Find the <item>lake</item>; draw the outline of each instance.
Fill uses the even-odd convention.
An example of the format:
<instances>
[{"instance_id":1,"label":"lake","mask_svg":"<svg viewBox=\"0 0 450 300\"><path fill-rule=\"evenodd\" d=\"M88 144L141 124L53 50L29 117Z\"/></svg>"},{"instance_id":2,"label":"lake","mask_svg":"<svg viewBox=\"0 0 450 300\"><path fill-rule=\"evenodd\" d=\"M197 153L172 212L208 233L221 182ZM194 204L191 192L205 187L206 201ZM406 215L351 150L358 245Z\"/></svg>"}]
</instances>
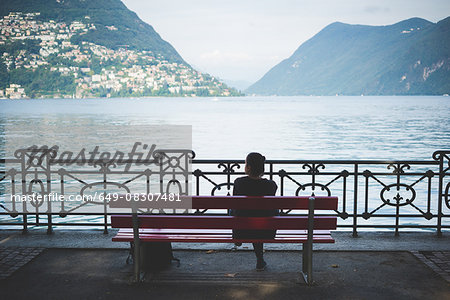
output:
<instances>
[{"instance_id":1,"label":"lake","mask_svg":"<svg viewBox=\"0 0 450 300\"><path fill-rule=\"evenodd\" d=\"M0 125L3 139L8 136L8 128L18 128L22 123L31 126L31 134L38 138L46 133L38 130L42 125L52 124L64 129L70 137L72 127L78 126L87 132L96 130L98 126L118 125L124 128L142 125L163 124L192 125L192 147L199 159L243 159L249 151L259 151L269 159L384 159L388 160L411 159L430 159L433 151L450 147L450 98L431 96L338 97L248 97L226 98L163 98L60 100L0 100ZM120 136L112 135L119 141ZM81 138L75 134L71 138Z\"/></svg>"}]
</instances>

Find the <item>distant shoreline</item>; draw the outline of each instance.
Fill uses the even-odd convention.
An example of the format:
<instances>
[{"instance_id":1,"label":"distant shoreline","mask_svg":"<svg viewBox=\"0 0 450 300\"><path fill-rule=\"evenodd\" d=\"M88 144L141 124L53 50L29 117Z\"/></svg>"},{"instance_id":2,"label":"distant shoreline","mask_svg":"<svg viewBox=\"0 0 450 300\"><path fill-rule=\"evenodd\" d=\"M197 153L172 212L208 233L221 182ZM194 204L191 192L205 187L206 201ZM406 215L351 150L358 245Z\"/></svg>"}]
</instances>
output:
<instances>
[{"instance_id":1,"label":"distant shoreline","mask_svg":"<svg viewBox=\"0 0 450 300\"><path fill-rule=\"evenodd\" d=\"M19 100L22 101L27 100L31 101L42 100L71 100L75 101L84 100L89 100L93 101L98 100L113 100L134 99L138 100L145 99L221 99L244 98L293 98L297 97L306 98L341 98L348 97L357 98L355 97L361 98L378 97L382 98L389 97L450 97L446 94L444 95L294 95L290 96L284 95L252 95L230 96L149 96L127 97L97 97L75 98L24 98L14 99L4 98L0 98L0 101L15 101Z\"/></svg>"}]
</instances>

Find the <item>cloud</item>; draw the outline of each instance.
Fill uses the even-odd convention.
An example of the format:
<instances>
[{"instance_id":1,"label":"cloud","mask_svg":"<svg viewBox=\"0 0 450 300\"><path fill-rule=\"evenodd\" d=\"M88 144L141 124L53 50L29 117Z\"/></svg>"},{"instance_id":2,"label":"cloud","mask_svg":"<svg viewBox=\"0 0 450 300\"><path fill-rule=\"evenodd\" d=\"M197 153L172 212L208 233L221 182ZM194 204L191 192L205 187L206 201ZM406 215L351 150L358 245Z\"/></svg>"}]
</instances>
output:
<instances>
[{"instance_id":1,"label":"cloud","mask_svg":"<svg viewBox=\"0 0 450 300\"><path fill-rule=\"evenodd\" d=\"M201 53L200 56L201 59L209 62L210 63L220 64L230 62L235 63L242 62L246 62L251 60L255 58L254 57L244 52L227 52L216 49L212 51L208 52Z\"/></svg>"},{"instance_id":2,"label":"cloud","mask_svg":"<svg viewBox=\"0 0 450 300\"><path fill-rule=\"evenodd\" d=\"M279 63L282 58L281 56L268 53L262 54L250 54L244 51L228 51L215 49L203 52L198 56L193 56L188 61L198 69L222 78L237 80L243 80L251 82L255 81L265 74L274 65Z\"/></svg>"},{"instance_id":3,"label":"cloud","mask_svg":"<svg viewBox=\"0 0 450 300\"><path fill-rule=\"evenodd\" d=\"M364 7L364 12L367 13L371 14L386 13L390 11L391 10L387 7L377 6L368 6Z\"/></svg>"}]
</instances>

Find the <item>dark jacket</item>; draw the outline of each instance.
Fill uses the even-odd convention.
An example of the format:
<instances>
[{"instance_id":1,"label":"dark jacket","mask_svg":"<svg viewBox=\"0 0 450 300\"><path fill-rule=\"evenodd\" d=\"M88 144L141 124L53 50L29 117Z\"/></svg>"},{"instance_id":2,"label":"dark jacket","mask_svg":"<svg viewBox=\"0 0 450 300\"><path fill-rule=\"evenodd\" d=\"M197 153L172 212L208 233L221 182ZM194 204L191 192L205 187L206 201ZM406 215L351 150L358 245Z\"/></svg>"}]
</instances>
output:
<instances>
[{"instance_id":1,"label":"dark jacket","mask_svg":"<svg viewBox=\"0 0 450 300\"><path fill-rule=\"evenodd\" d=\"M274 196L278 187L275 182L271 180L261 178L259 179L254 179L247 176L235 179L233 193L234 196ZM275 236L277 230L233 230L233 238L240 239L250 238L271 239ZM232 210L231 214L236 216L251 217L259 217L274 216L279 214L279 210L268 210L253 209L249 210Z\"/></svg>"}]
</instances>

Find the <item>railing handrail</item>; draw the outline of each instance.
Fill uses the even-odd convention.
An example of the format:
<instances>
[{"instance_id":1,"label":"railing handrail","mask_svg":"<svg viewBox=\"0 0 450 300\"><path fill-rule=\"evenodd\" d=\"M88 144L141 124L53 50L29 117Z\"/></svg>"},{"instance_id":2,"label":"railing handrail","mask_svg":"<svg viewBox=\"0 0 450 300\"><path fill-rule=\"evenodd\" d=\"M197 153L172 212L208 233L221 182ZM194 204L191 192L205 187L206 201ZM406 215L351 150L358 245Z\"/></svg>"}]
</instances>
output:
<instances>
[{"instance_id":1,"label":"railing handrail","mask_svg":"<svg viewBox=\"0 0 450 300\"><path fill-rule=\"evenodd\" d=\"M390 160L372 159L370 160L364 159L344 160L346 159L332 160L328 159L320 160L314 159L316 160L298 159L294 160L290 159L270 159L265 161L266 164L280 164L313 163L341 164L389 164L393 163L410 164L425 164L438 165L440 161L434 160ZM241 159L193 159L191 163L195 164L224 163L245 163L245 160ZM0 163L13 162L17 162L21 160L18 158L1 158ZM60 160L50 159L50 164L61 164L66 162L64 160ZM139 162L142 160L134 159L129 159L121 161L124 163L134 163ZM71 163L81 163L86 161L80 160L71 160ZM94 160L94 162L101 163L103 160Z\"/></svg>"}]
</instances>

